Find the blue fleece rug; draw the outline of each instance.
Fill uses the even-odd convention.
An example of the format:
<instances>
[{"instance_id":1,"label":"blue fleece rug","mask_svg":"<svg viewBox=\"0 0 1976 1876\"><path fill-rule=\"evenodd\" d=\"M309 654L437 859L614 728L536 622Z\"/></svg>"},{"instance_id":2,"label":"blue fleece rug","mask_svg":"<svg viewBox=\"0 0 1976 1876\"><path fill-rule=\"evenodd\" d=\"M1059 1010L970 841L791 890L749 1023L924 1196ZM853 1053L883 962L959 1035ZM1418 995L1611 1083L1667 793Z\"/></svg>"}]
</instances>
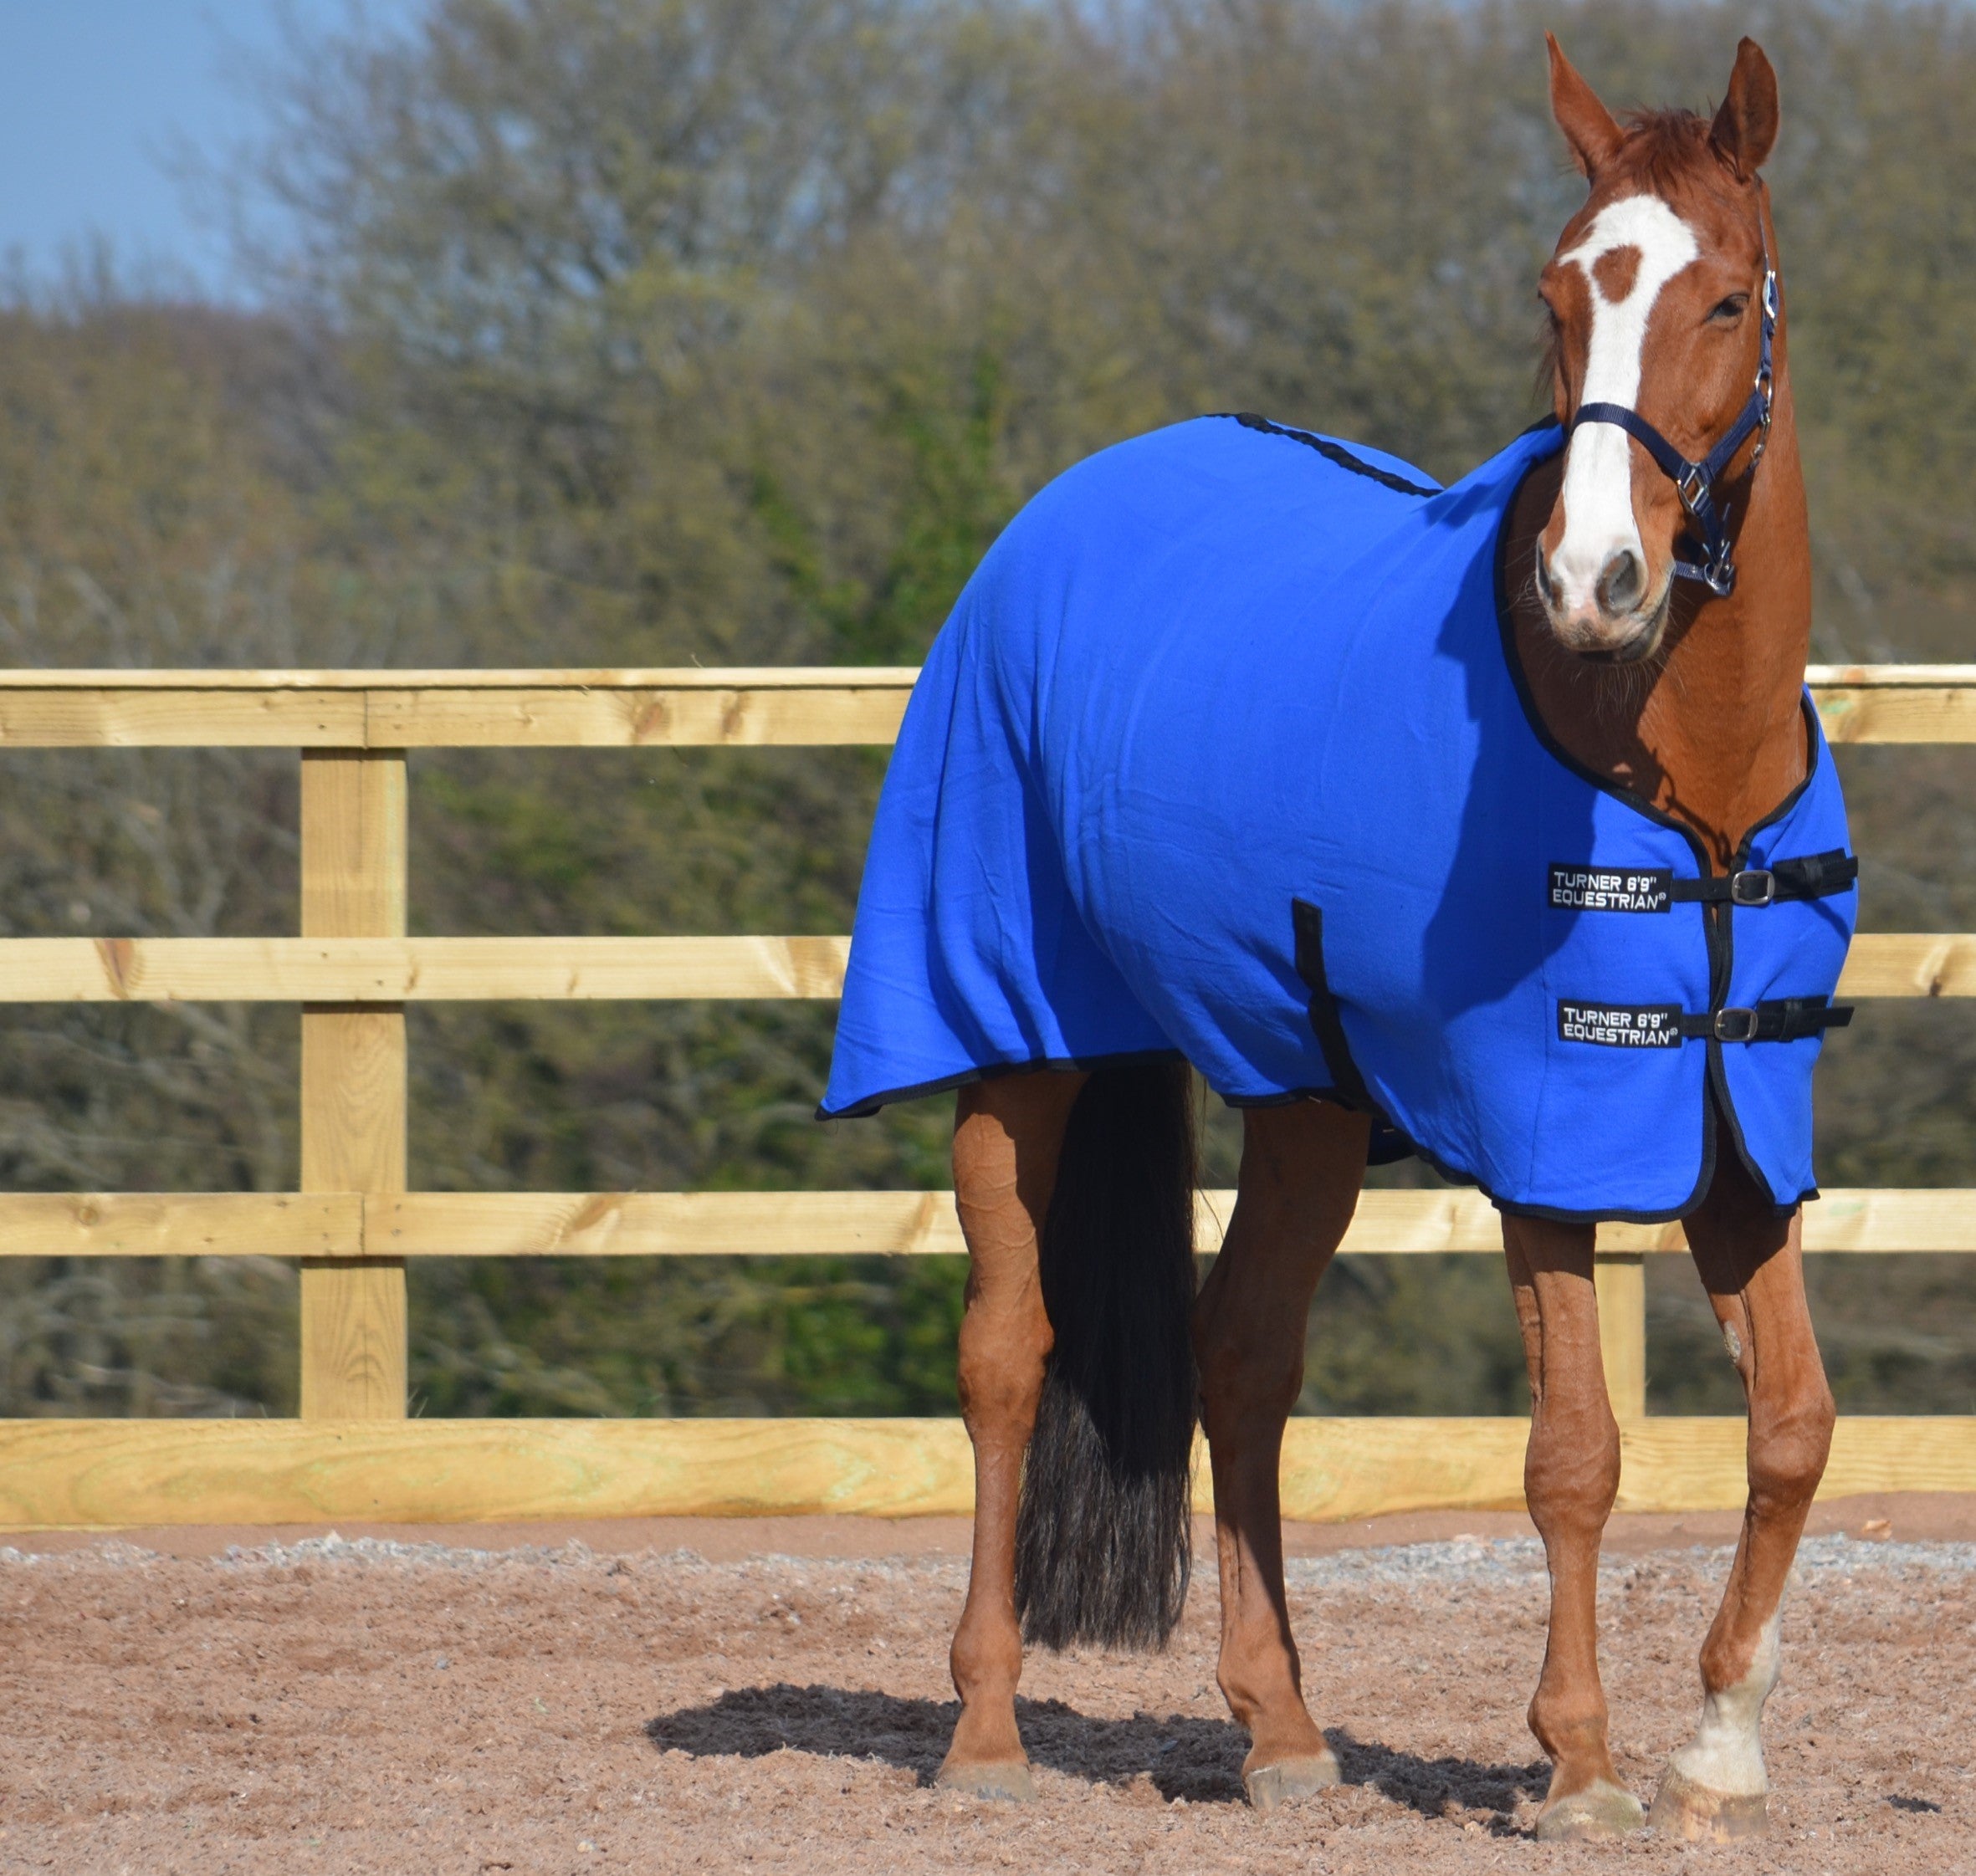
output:
<instances>
[{"instance_id":1,"label":"blue fleece rug","mask_svg":"<svg viewBox=\"0 0 1976 1876\"><path fill-rule=\"evenodd\" d=\"M1809 779L1746 840L1733 902L1703 903L1704 851L1687 831L1579 768L1547 738L1523 686L1499 591L1498 548L1516 486L1562 439L1543 425L1445 491L1403 462L1247 417L1185 422L1103 452L1058 478L1019 514L982 562L927 658L888 769L866 865L824 1116L851 1115L997 1071L1180 1053L1235 1104L1325 1096L1374 1114L1379 1153L1415 1151L1509 1209L1566 1218L1667 1219L1699 1203L1718 1151L1738 1150L1781 1208L1811 1194L1811 1080L1857 907L1840 786L1808 698ZM1718 1142L1704 1087L1712 1078L1733 1139Z\"/></svg>"}]
</instances>

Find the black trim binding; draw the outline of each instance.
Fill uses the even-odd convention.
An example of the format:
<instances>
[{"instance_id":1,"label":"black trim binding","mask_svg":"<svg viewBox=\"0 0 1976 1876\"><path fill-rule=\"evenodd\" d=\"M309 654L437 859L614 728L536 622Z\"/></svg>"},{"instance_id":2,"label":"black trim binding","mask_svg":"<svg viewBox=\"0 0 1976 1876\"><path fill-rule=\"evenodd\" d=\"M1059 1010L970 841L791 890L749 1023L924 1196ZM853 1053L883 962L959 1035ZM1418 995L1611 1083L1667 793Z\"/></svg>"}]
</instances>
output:
<instances>
[{"instance_id":1,"label":"black trim binding","mask_svg":"<svg viewBox=\"0 0 1976 1876\"><path fill-rule=\"evenodd\" d=\"M1312 448L1336 465L1400 493L1426 498L1441 493L1441 488L1421 485L1367 462L1336 442L1307 432L1282 426L1251 411L1213 413L1219 417L1230 417L1247 428L1299 442Z\"/></svg>"},{"instance_id":2,"label":"black trim binding","mask_svg":"<svg viewBox=\"0 0 1976 1876\"><path fill-rule=\"evenodd\" d=\"M1429 1158L1416 1142L1380 1116L1374 1115L1367 1148L1366 1165L1380 1166L1399 1163L1415 1157ZM1300 1087L1282 1092L1248 1096L1220 1096L1224 1106L1238 1112L1255 1108L1288 1107L1307 1101L1318 1101L1355 1112L1344 1102L1335 1086L1319 1087ZM1475 1181L1463 1177L1456 1183L1474 1185Z\"/></svg>"},{"instance_id":3,"label":"black trim binding","mask_svg":"<svg viewBox=\"0 0 1976 1876\"><path fill-rule=\"evenodd\" d=\"M1301 1086L1282 1091L1256 1095L1223 1095L1220 1096L1224 1106L1239 1112L1252 1108L1270 1108L1295 1106L1307 1101L1322 1101L1341 1106L1336 1088L1327 1084L1323 1086Z\"/></svg>"},{"instance_id":4,"label":"black trim binding","mask_svg":"<svg viewBox=\"0 0 1976 1876\"><path fill-rule=\"evenodd\" d=\"M994 1064L871 1096L847 1107L832 1111L819 1104L812 1117L822 1122L868 1117L890 1104L922 1097L1006 1076L1050 1071L1091 1071L1101 1067L1120 1066L1185 1060L1180 1051L1170 1048L1074 1058L1037 1058L1023 1061Z\"/></svg>"}]
</instances>

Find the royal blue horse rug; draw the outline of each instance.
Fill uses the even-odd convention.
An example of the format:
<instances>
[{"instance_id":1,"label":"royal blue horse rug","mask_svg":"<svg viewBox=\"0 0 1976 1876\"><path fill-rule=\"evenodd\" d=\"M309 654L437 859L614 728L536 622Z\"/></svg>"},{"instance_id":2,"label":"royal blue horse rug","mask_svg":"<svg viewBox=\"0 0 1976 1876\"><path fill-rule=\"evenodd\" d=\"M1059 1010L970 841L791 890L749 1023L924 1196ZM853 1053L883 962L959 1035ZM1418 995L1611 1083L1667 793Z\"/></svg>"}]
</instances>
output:
<instances>
[{"instance_id":1,"label":"royal blue horse rug","mask_svg":"<svg viewBox=\"0 0 1976 1876\"><path fill-rule=\"evenodd\" d=\"M844 1117L1004 1071L1181 1055L1235 1105L1325 1096L1374 1116L1374 1158L1413 1151L1510 1210L1564 1219L1666 1219L1692 1210L1708 1188L1717 1150L1710 1085L1738 1150L1781 1209L1813 1194L1811 1081L1856 916L1857 894L1838 776L1807 698L1808 779L1746 838L1733 876L1711 878L1700 841L1680 825L1584 769L1548 737L1522 679L1502 594L1500 550L1516 486L1563 439L1544 424L1446 490L1397 459L1245 417L1190 421L1107 450L1067 472L1026 506L984 559L933 647L908 708L878 811L863 882L829 1085L820 1113Z\"/></svg>"}]
</instances>

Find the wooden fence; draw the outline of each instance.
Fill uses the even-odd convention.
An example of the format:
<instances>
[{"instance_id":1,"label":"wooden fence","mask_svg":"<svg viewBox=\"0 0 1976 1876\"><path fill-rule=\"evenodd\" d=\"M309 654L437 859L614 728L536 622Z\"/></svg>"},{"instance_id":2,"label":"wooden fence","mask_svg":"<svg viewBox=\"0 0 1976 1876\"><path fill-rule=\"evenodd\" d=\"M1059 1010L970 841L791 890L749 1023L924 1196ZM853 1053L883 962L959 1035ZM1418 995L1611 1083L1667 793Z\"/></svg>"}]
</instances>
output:
<instances>
[{"instance_id":1,"label":"wooden fence","mask_svg":"<svg viewBox=\"0 0 1976 1876\"><path fill-rule=\"evenodd\" d=\"M949 1194L411 1194L406 1188L406 1002L433 999L834 998L848 947L842 937L408 938L406 751L416 748L889 744L916 674L909 668L709 672L16 672L0 677L0 747L277 746L302 752L300 935L257 939L45 938L0 941L0 1001L274 1000L301 1004L301 1191L289 1194L0 1195L0 1255L284 1255L300 1261L301 1417L289 1421L0 1421L0 1527L105 1526L150 1522L446 1520L765 1511L965 1512L972 1501L968 1446L957 1420L407 1420L405 1262L407 1257L812 1253L941 1255L963 1248ZM1285 1511L1303 1518L1520 1503L1523 1420L1300 1419L1285 1444ZM1742 1420L1646 1414L1643 1258L1685 1248L1679 1226L1603 1228L1597 1269L1605 1358L1624 1444L1623 1509L1736 1505L1743 1492ZM1976 743L1976 666L1815 669L1818 708L1834 743ZM1976 1417L1844 1419L1825 1490L1976 1489ZM1976 1251L1976 1190L1834 1192L1809 1209L1805 1243L1815 1252ZM1497 1250L1496 1215L1472 1193L1368 1193L1344 1249L1389 1254ZM1840 989L1853 998L1976 996L1976 935L1868 935L1857 938ZM1233 1194L1201 1196L1202 1247L1213 1248Z\"/></svg>"}]
</instances>

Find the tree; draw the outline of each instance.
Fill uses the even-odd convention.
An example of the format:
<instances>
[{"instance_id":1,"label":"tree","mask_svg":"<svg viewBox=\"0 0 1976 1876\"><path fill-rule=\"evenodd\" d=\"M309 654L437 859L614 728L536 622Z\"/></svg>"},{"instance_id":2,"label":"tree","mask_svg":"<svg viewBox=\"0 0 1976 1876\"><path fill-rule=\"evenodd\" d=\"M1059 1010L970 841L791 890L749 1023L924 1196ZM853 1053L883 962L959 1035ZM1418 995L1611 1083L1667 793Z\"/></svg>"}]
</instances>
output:
<instances>
[{"instance_id":1,"label":"tree","mask_svg":"<svg viewBox=\"0 0 1976 1876\"><path fill-rule=\"evenodd\" d=\"M1549 122L1540 29L1552 24L1609 98L1704 102L1741 30L1762 38L1784 80L1785 135L1772 170L1818 554L1817 648L1828 657L1966 657L1975 590L1965 491L1976 463L1975 23L1964 9L1680 5L1163 0L1117 10L996 0L437 0L412 27L301 36L260 78L269 132L248 172L286 234L254 255L272 312L245 322L202 309L17 303L0 366L0 553L18 659L648 664L916 660L998 529L1050 475L1114 439L1206 410L1257 409L1458 474L1536 415L1533 275L1579 193ZM436 1187L921 1186L944 1183L947 1111L937 1102L827 1129L808 1118L829 1055L827 1010L723 1007L422 1009L414 1018L414 1182ZM846 929L882 762L865 751L421 756L414 777L414 928L431 933ZM416 1372L432 1408L555 1412L941 1407L958 1273L938 1265L492 1265L444 1262L416 1279ZM218 1012L22 1020L0 1050L0 1145L24 1185L287 1183L293 1135L286 1017ZM61 759L8 758L31 782L8 808L13 930L62 929L74 902L134 929L292 929L292 772L278 763L161 755ZM1520 1362L1499 1276L1475 1261L1342 1269L1321 1301L1307 1404L1385 1410L1431 1404L1518 1405ZM1976 1138L1976 1035L1959 1013L1871 1011L1832 1042L1820 1112L1826 1175L1853 1183L1968 1182ZM1976 840L1960 752L1847 753L1871 925L1976 928ZM1916 1349L1871 1325L1902 1294L1939 1316L1943 1270L1876 1260L1872 1283L1833 1265L1827 1309L1860 1328L1841 1347L1840 1395L1963 1405L1976 1362L1953 1335ZM1702 1321L1656 1288L1657 1398L1706 1398ZM1232 1122L1215 1117L1209 1178L1231 1179ZM285 1399L273 1380L198 1398Z\"/></svg>"}]
</instances>

